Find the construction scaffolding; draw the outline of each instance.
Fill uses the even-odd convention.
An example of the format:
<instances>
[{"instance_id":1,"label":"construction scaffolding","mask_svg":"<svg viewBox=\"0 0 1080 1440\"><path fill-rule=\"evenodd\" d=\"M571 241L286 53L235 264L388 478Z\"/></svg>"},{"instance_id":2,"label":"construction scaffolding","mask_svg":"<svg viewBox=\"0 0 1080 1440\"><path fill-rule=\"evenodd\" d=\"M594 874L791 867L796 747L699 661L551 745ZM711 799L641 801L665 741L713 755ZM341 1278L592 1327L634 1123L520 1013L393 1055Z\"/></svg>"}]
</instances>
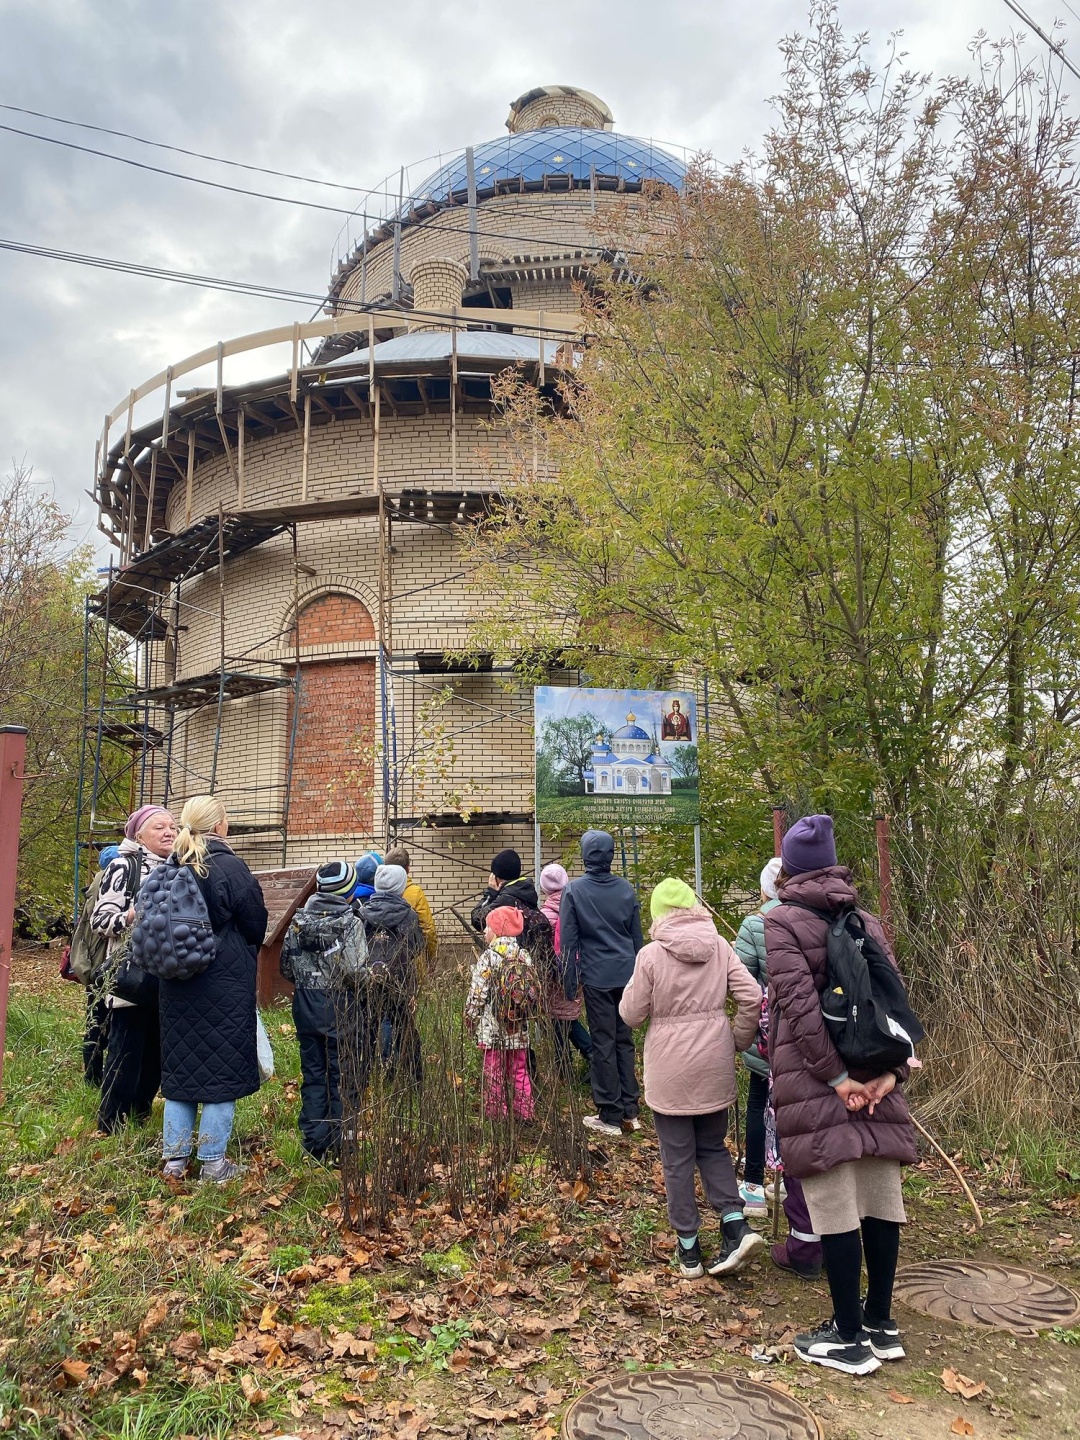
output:
<instances>
[{"instance_id":1,"label":"construction scaffolding","mask_svg":"<svg viewBox=\"0 0 1080 1440\"><path fill-rule=\"evenodd\" d=\"M443 330L379 339L409 312L368 318L368 348L323 366L303 365L300 343L337 329L336 321L293 328L293 368L259 384L224 385L223 356L281 341L277 330L215 347L216 385L180 395L172 383L207 357L192 356L140 387L109 418L127 417L121 438L110 446L108 421L94 465L103 528L122 552L86 613L103 637L111 682L87 709L78 808L79 858L118 838L125 815L147 800L169 805L206 790L222 796L245 858L259 871L311 865L355 842L357 849L403 841L442 860L444 913L487 877L485 829L517 827L505 843L527 848L533 837L532 703L513 682L517 668L471 652L466 583L456 536L503 511L507 471L477 469L474 438L491 413L494 377L513 367L557 406L559 379L573 365L581 318L514 311L515 335L489 329L505 313L451 309ZM302 613L338 591L373 621L365 639L301 637ZM353 727L359 759L329 793L320 717L333 708L342 719L325 752L341 759L340 726ZM357 458L328 494L314 467L327 433ZM165 391L163 416L136 425L133 405L156 389ZM400 462L403 424L422 432L417 470Z\"/></svg>"},{"instance_id":2,"label":"construction scaffolding","mask_svg":"<svg viewBox=\"0 0 1080 1440\"><path fill-rule=\"evenodd\" d=\"M219 513L216 517L205 517L182 534L163 539L118 570L110 564L106 586L86 602L86 635L96 618L102 631L103 671L112 681L100 687L100 704L85 713L77 811L76 900L79 894L81 858L119 837L127 813L148 801L169 805L175 796L216 790L227 706L247 701L246 723L259 734L264 702L279 706L282 692L292 691L292 715L297 713L295 693L301 679L298 663L288 672L241 653L232 653L228 644L225 561L284 533L290 533L295 566L296 528L278 518ZM250 784L229 793L234 832L277 832L284 856L293 747L290 739L282 779L266 780L261 764ZM204 610L185 594L185 582L217 569L217 666L198 676L180 677L182 639L192 612ZM106 746L123 745L131 757L119 776L102 762ZM89 696L90 643L84 647L84 698ZM118 791L118 778L127 778L126 794Z\"/></svg>"}]
</instances>

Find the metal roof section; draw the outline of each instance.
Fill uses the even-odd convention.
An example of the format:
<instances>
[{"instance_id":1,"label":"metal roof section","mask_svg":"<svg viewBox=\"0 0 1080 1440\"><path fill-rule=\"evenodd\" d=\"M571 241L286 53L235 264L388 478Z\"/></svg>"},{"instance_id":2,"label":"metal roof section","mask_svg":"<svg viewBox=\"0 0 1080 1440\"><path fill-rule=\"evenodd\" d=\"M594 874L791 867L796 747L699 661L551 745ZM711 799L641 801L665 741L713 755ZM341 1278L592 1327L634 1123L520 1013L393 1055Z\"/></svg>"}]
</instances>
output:
<instances>
[{"instance_id":1,"label":"metal roof section","mask_svg":"<svg viewBox=\"0 0 1080 1440\"><path fill-rule=\"evenodd\" d=\"M540 342L534 337L500 332L458 331L456 342L457 359L484 359L511 363L540 361ZM374 345L373 356L376 368L386 364L417 363L451 359L455 349L453 334L448 331L419 331L398 336ZM325 372L343 368L354 369L368 362L369 352L367 346L326 364ZM543 343L545 364L556 364L561 342L547 340ZM508 322L512 323L513 311L507 311ZM463 310L462 318L467 320L469 311Z\"/></svg>"}]
</instances>

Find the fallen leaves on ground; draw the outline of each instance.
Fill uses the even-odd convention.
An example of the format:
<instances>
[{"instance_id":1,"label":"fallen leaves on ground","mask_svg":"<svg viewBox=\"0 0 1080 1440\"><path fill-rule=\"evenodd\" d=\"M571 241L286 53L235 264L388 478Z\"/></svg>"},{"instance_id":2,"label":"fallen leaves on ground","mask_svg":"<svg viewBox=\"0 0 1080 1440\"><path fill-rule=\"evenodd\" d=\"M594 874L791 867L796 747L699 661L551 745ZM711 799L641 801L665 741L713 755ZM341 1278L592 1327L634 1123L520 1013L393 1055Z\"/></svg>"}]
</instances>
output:
<instances>
[{"instance_id":1,"label":"fallen leaves on ground","mask_svg":"<svg viewBox=\"0 0 1080 1440\"><path fill-rule=\"evenodd\" d=\"M974 1380L950 1367L946 1367L943 1371L941 1376L942 1384L948 1393L970 1400L986 1391L987 1387L985 1382Z\"/></svg>"},{"instance_id":2,"label":"fallen leaves on ground","mask_svg":"<svg viewBox=\"0 0 1080 1440\"><path fill-rule=\"evenodd\" d=\"M972 1436L975 1432L975 1428L973 1424L961 1415L955 1417L950 1426L950 1433L960 1436Z\"/></svg>"}]
</instances>

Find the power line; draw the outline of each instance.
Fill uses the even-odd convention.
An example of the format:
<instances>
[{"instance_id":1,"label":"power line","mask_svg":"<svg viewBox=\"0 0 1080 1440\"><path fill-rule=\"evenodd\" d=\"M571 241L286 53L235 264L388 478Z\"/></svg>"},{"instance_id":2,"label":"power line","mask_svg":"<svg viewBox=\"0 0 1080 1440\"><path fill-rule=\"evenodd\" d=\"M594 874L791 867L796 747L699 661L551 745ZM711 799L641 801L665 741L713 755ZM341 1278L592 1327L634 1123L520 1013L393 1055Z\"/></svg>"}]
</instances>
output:
<instances>
[{"instance_id":1,"label":"power line","mask_svg":"<svg viewBox=\"0 0 1080 1440\"><path fill-rule=\"evenodd\" d=\"M322 302L326 297L319 294L261 284L177 271L77 252L69 252L0 238L0 250L97 268L124 274L129 274L202 288L249 295L254 297L283 300L295 303L315 301ZM351 302L345 301L342 308L351 309Z\"/></svg>"},{"instance_id":2,"label":"power line","mask_svg":"<svg viewBox=\"0 0 1080 1440\"><path fill-rule=\"evenodd\" d=\"M357 210L253 190L157 166L73 142L8 125L0 124L1 131L108 160L147 172L179 179L225 192L355 219ZM539 241L535 235L512 234L501 231L478 229L475 233L484 238L535 244ZM451 231L456 234L466 233L462 226L438 225L433 218L415 222L427 229ZM538 208L546 204L558 208L559 201L553 199L549 202L537 201L524 202L531 208ZM566 239L566 244L580 247L580 237ZM384 224L393 223L393 217L382 217L378 223ZM624 250L623 253L644 255L649 252ZM385 192L372 190L369 194L385 194ZM403 223L408 218L401 215Z\"/></svg>"},{"instance_id":3,"label":"power line","mask_svg":"<svg viewBox=\"0 0 1080 1440\"><path fill-rule=\"evenodd\" d=\"M1075 78L1080 79L1080 71L1066 55L1063 49L1013 0L1004 0L1005 5L1026 24L1031 27L1050 49L1056 55Z\"/></svg>"},{"instance_id":4,"label":"power line","mask_svg":"<svg viewBox=\"0 0 1080 1440\"><path fill-rule=\"evenodd\" d=\"M278 170L216 156L153 140L123 131L54 115L10 104L0 103L1 110L43 119L54 123L82 129L127 140L132 142L230 167L290 180L363 194L384 193L370 189Z\"/></svg>"},{"instance_id":5,"label":"power line","mask_svg":"<svg viewBox=\"0 0 1080 1440\"><path fill-rule=\"evenodd\" d=\"M339 207L277 195L267 192L259 192L228 184L171 170L69 141L12 126L0 124L0 130L60 147L108 159L140 170L185 180L219 190L333 214L351 216L356 212Z\"/></svg>"}]
</instances>

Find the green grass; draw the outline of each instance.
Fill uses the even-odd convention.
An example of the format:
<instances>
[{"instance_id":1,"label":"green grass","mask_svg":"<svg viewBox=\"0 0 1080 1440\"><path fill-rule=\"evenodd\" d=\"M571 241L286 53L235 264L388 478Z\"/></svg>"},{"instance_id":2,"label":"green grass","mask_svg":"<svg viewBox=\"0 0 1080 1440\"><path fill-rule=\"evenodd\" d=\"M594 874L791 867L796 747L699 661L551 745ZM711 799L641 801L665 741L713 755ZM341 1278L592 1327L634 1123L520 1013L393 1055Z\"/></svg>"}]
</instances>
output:
<instances>
[{"instance_id":1,"label":"green grass","mask_svg":"<svg viewBox=\"0 0 1080 1440\"><path fill-rule=\"evenodd\" d=\"M254 1288L246 1266L223 1253L244 1227L264 1227L269 1237L265 1279L340 1247L332 1204L338 1193L337 1175L303 1163L296 1128L296 1104L284 1087L299 1076L297 1047L284 1011L266 1014L278 1071L274 1083L238 1104L234 1149L246 1158L257 1152L266 1174L265 1195L235 1186L189 1186L174 1194L161 1181L161 1103L148 1123L106 1138L95 1136L98 1093L83 1083L81 1072L82 994L65 990L41 999L14 998L9 1014L5 1106L0 1115L0 1250L22 1246L23 1256L0 1281L0 1333L11 1342L0 1360L0 1431L32 1440L59 1440L63 1414L76 1415L85 1435L170 1440L185 1435L218 1438L255 1434L255 1421L286 1415L287 1381L260 1369L256 1377L268 1400L253 1409L236 1377L191 1387L167 1349L181 1330L199 1330L204 1345L229 1346L241 1321L258 1315L264 1291ZM135 1335L154 1301L167 1300L167 1315L152 1334L157 1353L141 1390L129 1378L91 1398L83 1389L52 1390L62 1362L84 1354L97 1372L117 1331ZM53 1253L63 1257L61 1274L54 1273Z\"/></svg>"},{"instance_id":2,"label":"green grass","mask_svg":"<svg viewBox=\"0 0 1080 1440\"><path fill-rule=\"evenodd\" d=\"M267 1400L254 1409L245 1396L238 1381L214 1382L203 1388L184 1386L162 1387L149 1396L134 1394L113 1401L90 1419L95 1433L111 1440L178 1440L185 1436L197 1436L201 1440L230 1440L257 1418L281 1418L285 1413L287 1393L283 1382L260 1375L260 1384L267 1393Z\"/></svg>"},{"instance_id":3,"label":"green grass","mask_svg":"<svg viewBox=\"0 0 1080 1440\"><path fill-rule=\"evenodd\" d=\"M1075 1194L1080 1180L1080 1136L1049 1124L1003 1120L996 1125L966 1126L962 1139L964 1160L1010 1192L1020 1186L1033 1190L1044 1199Z\"/></svg>"}]
</instances>

